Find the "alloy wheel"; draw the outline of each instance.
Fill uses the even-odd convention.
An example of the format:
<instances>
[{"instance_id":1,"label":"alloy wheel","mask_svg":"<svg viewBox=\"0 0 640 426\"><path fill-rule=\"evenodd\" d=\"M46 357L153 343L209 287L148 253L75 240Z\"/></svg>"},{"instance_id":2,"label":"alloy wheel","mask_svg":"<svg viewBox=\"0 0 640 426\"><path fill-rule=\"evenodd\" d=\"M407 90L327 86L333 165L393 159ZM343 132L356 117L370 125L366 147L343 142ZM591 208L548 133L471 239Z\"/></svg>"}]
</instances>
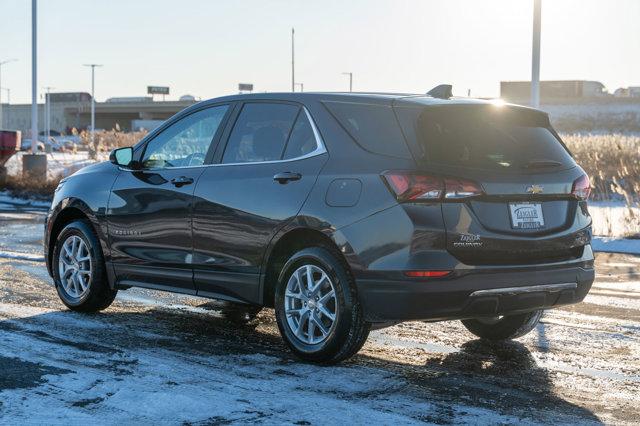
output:
<instances>
[{"instance_id":1,"label":"alloy wheel","mask_svg":"<svg viewBox=\"0 0 640 426\"><path fill-rule=\"evenodd\" d=\"M335 288L333 282L325 271L316 265L306 264L295 270L288 281L285 293L285 311L288 327L299 340L307 344L319 344L326 340L334 329L337 317L337 301Z\"/></svg>"},{"instance_id":2,"label":"alloy wheel","mask_svg":"<svg viewBox=\"0 0 640 426\"><path fill-rule=\"evenodd\" d=\"M59 252L58 260L58 264L60 283L65 291L70 297L78 299L82 298L89 290L91 284L93 263L89 249L83 239L76 235L70 235L64 242Z\"/></svg>"}]
</instances>

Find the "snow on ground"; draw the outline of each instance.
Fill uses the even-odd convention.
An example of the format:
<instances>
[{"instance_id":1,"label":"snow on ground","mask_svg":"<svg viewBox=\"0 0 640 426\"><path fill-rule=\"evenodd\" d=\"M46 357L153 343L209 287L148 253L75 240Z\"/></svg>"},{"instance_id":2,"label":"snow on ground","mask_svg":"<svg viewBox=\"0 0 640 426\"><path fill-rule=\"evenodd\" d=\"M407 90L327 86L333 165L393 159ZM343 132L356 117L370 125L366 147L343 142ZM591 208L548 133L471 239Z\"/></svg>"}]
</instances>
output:
<instances>
[{"instance_id":1,"label":"snow on ground","mask_svg":"<svg viewBox=\"0 0 640 426\"><path fill-rule=\"evenodd\" d=\"M636 235L640 233L640 207L628 207L624 201L589 201L588 206L589 212L593 220L593 235L620 238L631 235Z\"/></svg>"},{"instance_id":2,"label":"snow on ground","mask_svg":"<svg viewBox=\"0 0 640 426\"><path fill-rule=\"evenodd\" d=\"M272 310L265 310L247 327L225 321L214 301L140 289L121 291L113 306L96 316L71 313L59 302L41 259L43 211L18 209L0 214L0 353L0 424L125 424L138 423L185 424L261 423L272 424L415 424L419 423L486 424L635 424L640 415L640 256L598 253L596 283L583 303L547 312L535 331L515 342L489 343L474 339L459 322L424 323L412 322L373 332L360 354L339 366L323 367L302 363L291 356L278 335Z\"/></svg>"}]
</instances>

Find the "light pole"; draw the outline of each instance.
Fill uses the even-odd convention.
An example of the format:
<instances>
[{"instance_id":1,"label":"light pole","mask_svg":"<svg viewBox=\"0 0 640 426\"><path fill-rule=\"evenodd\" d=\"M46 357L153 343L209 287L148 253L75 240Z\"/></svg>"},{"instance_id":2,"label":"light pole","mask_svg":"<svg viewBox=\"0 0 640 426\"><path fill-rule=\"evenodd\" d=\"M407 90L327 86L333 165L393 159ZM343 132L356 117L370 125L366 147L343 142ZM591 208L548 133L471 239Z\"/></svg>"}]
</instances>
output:
<instances>
[{"instance_id":1,"label":"light pole","mask_svg":"<svg viewBox=\"0 0 640 426\"><path fill-rule=\"evenodd\" d=\"M352 91L353 73L351 72L345 72L341 73L344 75L348 75L349 77L349 92L353 92Z\"/></svg>"},{"instance_id":2,"label":"light pole","mask_svg":"<svg viewBox=\"0 0 640 426\"><path fill-rule=\"evenodd\" d=\"M84 66L91 67L91 98L92 96L91 103L91 129L90 138L91 144L93 149L95 149L94 141L95 137L95 95L94 91L95 87L95 68L103 66L100 64L84 64Z\"/></svg>"},{"instance_id":3,"label":"light pole","mask_svg":"<svg viewBox=\"0 0 640 426\"><path fill-rule=\"evenodd\" d=\"M2 65L12 62L16 61L18 59L8 59L10 60L0 61L0 88L2 84L1 80L3 79L1 77ZM0 130L3 126L2 102L1 95L1 89L0 91Z\"/></svg>"},{"instance_id":4,"label":"light pole","mask_svg":"<svg viewBox=\"0 0 640 426\"><path fill-rule=\"evenodd\" d=\"M531 89L531 105L535 108L539 108L540 104L540 51L541 29L541 0L534 0L533 32L532 53L532 66Z\"/></svg>"},{"instance_id":5,"label":"light pole","mask_svg":"<svg viewBox=\"0 0 640 426\"><path fill-rule=\"evenodd\" d=\"M37 75L37 0L32 0L32 93L31 116L31 152L34 156L37 152L38 138L38 122Z\"/></svg>"},{"instance_id":6,"label":"light pole","mask_svg":"<svg viewBox=\"0 0 640 426\"><path fill-rule=\"evenodd\" d=\"M1 90L5 90L7 93L7 103L9 106L11 102L10 99L10 94L11 90L10 88L6 88L0 87L0 93L1 91ZM1 127L3 115L2 117L2 110L0 105L0 129ZM9 124L10 120L10 116L11 115L7 114L7 121Z\"/></svg>"},{"instance_id":7,"label":"light pole","mask_svg":"<svg viewBox=\"0 0 640 426\"><path fill-rule=\"evenodd\" d=\"M296 85L300 87L300 92L304 92L304 84L302 83L293 83Z\"/></svg>"},{"instance_id":8,"label":"light pole","mask_svg":"<svg viewBox=\"0 0 640 426\"><path fill-rule=\"evenodd\" d=\"M295 92L295 57L294 42L295 32L293 27L291 30L291 58L292 62L291 81L291 86L292 92Z\"/></svg>"},{"instance_id":9,"label":"light pole","mask_svg":"<svg viewBox=\"0 0 640 426\"><path fill-rule=\"evenodd\" d=\"M46 141L49 142L50 140L51 121L50 118L51 111L50 102L50 90L55 88L50 86L47 86L42 89L46 90L45 99L45 123Z\"/></svg>"}]
</instances>

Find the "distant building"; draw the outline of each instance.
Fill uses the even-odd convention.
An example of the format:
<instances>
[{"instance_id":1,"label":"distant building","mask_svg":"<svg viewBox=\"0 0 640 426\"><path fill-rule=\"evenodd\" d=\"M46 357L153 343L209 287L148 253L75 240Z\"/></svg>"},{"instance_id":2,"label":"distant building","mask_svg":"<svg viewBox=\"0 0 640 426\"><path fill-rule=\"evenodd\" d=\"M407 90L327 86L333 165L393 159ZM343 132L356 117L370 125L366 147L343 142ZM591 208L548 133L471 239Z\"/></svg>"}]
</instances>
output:
<instances>
[{"instance_id":1,"label":"distant building","mask_svg":"<svg viewBox=\"0 0 640 426\"><path fill-rule=\"evenodd\" d=\"M623 88L619 88L615 90L614 95L616 97L631 97L636 98L640 97L640 86L629 86L631 87Z\"/></svg>"},{"instance_id":2,"label":"distant building","mask_svg":"<svg viewBox=\"0 0 640 426\"><path fill-rule=\"evenodd\" d=\"M181 110L196 102L189 98L184 100L174 101L154 101L149 97L120 97L109 99L105 102L96 102L95 106L96 116L96 129L113 129L118 125L121 130L126 131L136 130L140 128L152 128ZM51 112L51 130L63 133L69 133L72 128L80 130L89 128L91 119L91 97L88 93L80 92L71 93L51 93L49 98L51 102L50 108ZM31 104L3 104L1 129L21 130L25 137L29 134L31 125ZM39 131L44 131L45 115L44 104L38 104L38 119Z\"/></svg>"},{"instance_id":3,"label":"distant building","mask_svg":"<svg viewBox=\"0 0 640 426\"><path fill-rule=\"evenodd\" d=\"M555 81L540 81L540 98L542 103L549 100L572 99L581 99L603 97L609 95L604 85L597 81L575 80L559 80ZM509 101L523 103L528 103L531 95L531 81L502 81L500 84L500 97Z\"/></svg>"}]
</instances>

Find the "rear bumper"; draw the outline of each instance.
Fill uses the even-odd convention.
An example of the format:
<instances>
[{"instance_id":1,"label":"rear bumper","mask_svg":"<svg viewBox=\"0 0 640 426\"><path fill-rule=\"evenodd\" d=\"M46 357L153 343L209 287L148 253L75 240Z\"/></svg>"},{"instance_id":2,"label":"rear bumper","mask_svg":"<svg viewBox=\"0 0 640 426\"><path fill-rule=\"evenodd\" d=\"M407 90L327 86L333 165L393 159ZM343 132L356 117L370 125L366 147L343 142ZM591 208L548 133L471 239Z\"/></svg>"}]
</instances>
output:
<instances>
[{"instance_id":1,"label":"rear bumper","mask_svg":"<svg viewBox=\"0 0 640 426\"><path fill-rule=\"evenodd\" d=\"M366 320L373 322L387 322L411 320L441 320L460 319L511 314L541 309L548 309L563 305L578 303L585 298L594 280L595 273L591 263L549 267L509 268L462 271L455 271L450 277L422 281L383 279L356 279L360 301L364 308Z\"/></svg>"}]
</instances>

